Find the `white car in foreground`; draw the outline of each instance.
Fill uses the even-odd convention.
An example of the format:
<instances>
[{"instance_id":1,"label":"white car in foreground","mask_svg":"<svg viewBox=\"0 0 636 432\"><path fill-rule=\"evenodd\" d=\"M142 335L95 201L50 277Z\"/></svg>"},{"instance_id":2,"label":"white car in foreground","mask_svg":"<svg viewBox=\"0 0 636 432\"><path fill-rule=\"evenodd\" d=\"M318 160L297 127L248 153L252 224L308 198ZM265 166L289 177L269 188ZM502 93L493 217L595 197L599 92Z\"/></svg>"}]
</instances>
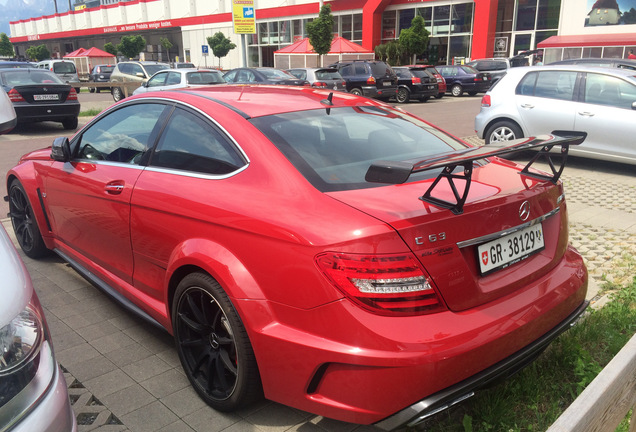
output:
<instances>
[{"instance_id":1,"label":"white car in foreground","mask_svg":"<svg viewBox=\"0 0 636 432\"><path fill-rule=\"evenodd\" d=\"M574 130L587 132L587 138L582 145L570 148L570 154L580 156L636 165L636 143L635 139L636 111L636 77L633 71L621 69L597 68L573 65L558 66L524 67L512 69L483 96L481 109L475 120L475 130L478 136L484 139L486 144L551 133L555 130Z\"/></svg>"},{"instance_id":2,"label":"white car in foreground","mask_svg":"<svg viewBox=\"0 0 636 432\"><path fill-rule=\"evenodd\" d=\"M3 299L0 303L0 430L16 432L64 432L77 430L77 423L70 404L65 379L55 359L48 329L42 309L28 273L5 230L0 225L0 273L3 279L0 291ZM28 230L37 229L35 224L29 229L25 229L16 233L27 240L33 233ZM20 206L26 203L15 203Z\"/></svg>"},{"instance_id":3,"label":"white car in foreground","mask_svg":"<svg viewBox=\"0 0 636 432\"><path fill-rule=\"evenodd\" d=\"M13 104L7 94L1 86L0 89L0 134L7 133L13 129L17 123L17 119Z\"/></svg>"}]
</instances>

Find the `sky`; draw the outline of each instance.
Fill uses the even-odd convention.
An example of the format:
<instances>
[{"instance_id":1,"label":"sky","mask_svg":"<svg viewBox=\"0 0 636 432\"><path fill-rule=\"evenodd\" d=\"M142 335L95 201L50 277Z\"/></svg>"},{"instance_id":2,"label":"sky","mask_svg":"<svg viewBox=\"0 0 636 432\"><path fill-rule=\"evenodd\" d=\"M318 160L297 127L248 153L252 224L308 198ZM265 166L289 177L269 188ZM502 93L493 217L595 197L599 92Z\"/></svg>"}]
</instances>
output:
<instances>
[{"instance_id":1,"label":"sky","mask_svg":"<svg viewBox=\"0 0 636 432\"><path fill-rule=\"evenodd\" d=\"M9 22L24 19L46 15L51 15L55 13L55 0L0 0L0 33L4 32L11 37ZM69 0L57 0L58 13L62 13L69 10Z\"/></svg>"}]
</instances>

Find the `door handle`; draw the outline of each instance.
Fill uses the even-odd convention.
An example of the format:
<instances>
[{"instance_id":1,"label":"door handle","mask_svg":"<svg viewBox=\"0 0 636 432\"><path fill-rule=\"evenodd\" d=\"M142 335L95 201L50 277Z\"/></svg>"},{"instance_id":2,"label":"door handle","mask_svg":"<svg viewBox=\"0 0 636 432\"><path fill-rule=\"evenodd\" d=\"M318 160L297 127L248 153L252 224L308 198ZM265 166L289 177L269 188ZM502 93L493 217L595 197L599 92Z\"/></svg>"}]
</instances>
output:
<instances>
[{"instance_id":1,"label":"door handle","mask_svg":"<svg viewBox=\"0 0 636 432\"><path fill-rule=\"evenodd\" d=\"M122 181L117 181L119 182L114 182L108 183L105 187L105 189L106 193L114 195L119 194L123 191L124 187L124 185Z\"/></svg>"},{"instance_id":2,"label":"door handle","mask_svg":"<svg viewBox=\"0 0 636 432\"><path fill-rule=\"evenodd\" d=\"M530 104L521 104L521 107L527 109L533 109L534 107L534 105Z\"/></svg>"},{"instance_id":3,"label":"door handle","mask_svg":"<svg viewBox=\"0 0 636 432\"><path fill-rule=\"evenodd\" d=\"M579 115L586 117L593 117L595 114L592 112L578 112Z\"/></svg>"}]
</instances>

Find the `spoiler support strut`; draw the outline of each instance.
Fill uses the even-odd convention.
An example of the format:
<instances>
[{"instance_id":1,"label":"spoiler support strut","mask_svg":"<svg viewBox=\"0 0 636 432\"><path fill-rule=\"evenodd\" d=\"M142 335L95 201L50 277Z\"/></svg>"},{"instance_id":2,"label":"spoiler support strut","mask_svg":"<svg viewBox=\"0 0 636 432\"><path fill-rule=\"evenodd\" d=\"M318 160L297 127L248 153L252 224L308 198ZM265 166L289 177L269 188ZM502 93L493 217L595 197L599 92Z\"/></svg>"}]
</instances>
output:
<instances>
[{"instance_id":1,"label":"spoiler support strut","mask_svg":"<svg viewBox=\"0 0 636 432\"><path fill-rule=\"evenodd\" d=\"M453 152L440 157L418 161L378 161L370 166L365 177L365 181L392 184L400 184L406 182L411 174L442 168L440 173L420 199L438 207L451 210L455 214L461 214L470 188L474 161L486 158L542 147L531 159L519 173L524 176L556 183L564 170L570 145L580 145L585 139L588 133L576 131L553 131L551 135L525 139L515 140L502 145L491 144L486 146ZM453 195L454 201L446 200L433 196L433 192L444 178L447 182ZM538 159L545 159L549 165L552 175L528 171ZM456 180L464 181L464 186L461 192L457 189ZM557 169L551 157L560 158L560 164ZM556 145L560 147L560 153L551 153L551 149ZM462 173L453 173L460 166L464 168Z\"/></svg>"}]
</instances>

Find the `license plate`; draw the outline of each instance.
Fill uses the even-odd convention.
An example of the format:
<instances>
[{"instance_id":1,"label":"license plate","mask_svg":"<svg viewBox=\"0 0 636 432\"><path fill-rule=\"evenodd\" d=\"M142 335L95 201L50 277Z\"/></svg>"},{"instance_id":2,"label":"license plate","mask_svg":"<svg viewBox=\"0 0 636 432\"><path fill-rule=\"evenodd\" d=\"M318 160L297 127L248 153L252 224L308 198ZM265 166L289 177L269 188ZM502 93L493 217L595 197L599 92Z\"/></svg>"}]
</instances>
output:
<instances>
[{"instance_id":1,"label":"license plate","mask_svg":"<svg viewBox=\"0 0 636 432\"><path fill-rule=\"evenodd\" d=\"M482 275L489 273L496 270L502 269L527 258L531 255L543 249L545 245L542 227L542 224L539 223L478 246L478 258Z\"/></svg>"},{"instance_id":2,"label":"license plate","mask_svg":"<svg viewBox=\"0 0 636 432\"><path fill-rule=\"evenodd\" d=\"M35 101L52 100L59 100L59 95L57 94L43 94L39 95L34 95L34 99Z\"/></svg>"},{"instance_id":3,"label":"license plate","mask_svg":"<svg viewBox=\"0 0 636 432\"><path fill-rule=\"evenodd\" d=\"M390 86L392 83L389 81L385 81L384 83L383 81L383 86Z\"/></svg>"},{"instance_id":4,"label":"license plate","mask_svg":"<svg viewBox=\"0 0 636 432\"><path fill-rule=\"evenodd\" d=\"M486 81L488 80L488 77L483 77L483 80Z\"/></svg>"}]
</instances>

